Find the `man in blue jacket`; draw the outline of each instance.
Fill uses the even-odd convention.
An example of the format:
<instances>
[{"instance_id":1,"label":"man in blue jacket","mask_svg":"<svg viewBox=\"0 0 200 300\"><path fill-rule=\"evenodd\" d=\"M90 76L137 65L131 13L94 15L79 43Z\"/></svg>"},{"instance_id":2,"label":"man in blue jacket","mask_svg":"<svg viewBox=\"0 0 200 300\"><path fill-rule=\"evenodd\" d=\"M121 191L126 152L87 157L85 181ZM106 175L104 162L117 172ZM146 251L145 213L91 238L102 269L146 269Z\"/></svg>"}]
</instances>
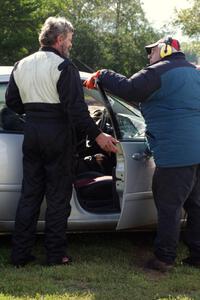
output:
<instances>
[{"instance_id":1,"label":"man in blue jacket","mask_svg":"<svg viewBox=\"0 0 200 300\"><path fill-rule=\"evenodd\" d=\"M141 110L146 122L146 133L150 147L154 157L156 165L152 186L153 194L158 214L158 219L157 236L155 241L154 258L148 262L147 267L165 272L172 268L174 264L176 256L176 249L179 237L181 213L183 206L187 213L187 219L186 242L189 248L189 256L182 262L193 266L200 267L200 133L200 73L193 64L189 63L181 51L179 42L171 38L166 38L145 47L151 64L129 78L108 70L102 70L95 73L85 84L89 88L93 88L97 78L107 90L124 99L131 104L136 102L140 104Z\"/></svg>"}]
</instances>

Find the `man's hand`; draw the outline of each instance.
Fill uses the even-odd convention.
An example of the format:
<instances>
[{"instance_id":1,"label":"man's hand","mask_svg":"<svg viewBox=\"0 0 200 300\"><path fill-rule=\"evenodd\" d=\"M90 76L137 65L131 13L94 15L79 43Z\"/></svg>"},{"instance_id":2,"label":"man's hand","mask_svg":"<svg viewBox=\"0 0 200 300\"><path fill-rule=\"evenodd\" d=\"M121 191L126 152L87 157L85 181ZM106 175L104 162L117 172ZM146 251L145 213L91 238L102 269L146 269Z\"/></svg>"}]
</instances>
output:
<instances>
[{"instance_id":1,"label":"man's hand","mask_svg":"<svg viewBox=\"0 0 200 300\"><path fill-rule=\"evenodd\" d=\"M196 65L196 67L199 71L200 69L200 65Z\"/></svg>"},{"instance_id":2,"label":"man's hand","mask_svg":"<svg viewBox=\"0 0 200 300\"><path fill-rule=\"evenodd\" d=\"M118 150L116 146L116 145L118 142L115 138L110 135L109 135L105 133L102 133L98 135L95 140L97 143L103 150L108 152L112 152L116 153Z\"/></svg>"},{"instance_id":3,"label":"man's hand","mask_svg":"<svg viewBox=\"0 0 200 300\"><path fill-rule=\"evenodd\" d=\"M100 74L100 70L98 70L98 71L92 74L91 77L84 81L83 85L87 88L89 89L93 89L96 88L96 82Z\"/></svg>"}]
</instances>

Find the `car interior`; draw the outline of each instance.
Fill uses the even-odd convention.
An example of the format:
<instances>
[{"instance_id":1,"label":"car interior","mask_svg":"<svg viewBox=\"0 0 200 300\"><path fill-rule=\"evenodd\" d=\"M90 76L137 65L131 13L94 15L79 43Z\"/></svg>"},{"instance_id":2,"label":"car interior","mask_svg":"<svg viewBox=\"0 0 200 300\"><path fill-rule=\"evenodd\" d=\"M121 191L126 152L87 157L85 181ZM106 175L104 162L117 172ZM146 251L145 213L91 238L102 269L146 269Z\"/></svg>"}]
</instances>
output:
<instances>
[{"instance_id":1,"label":"car interior","mask_svg":"<svg viewBox=\"0 0 200 300\"><path fill-rule=\"evenodd\" d=\"M86 210L90 212L97 213L103 213L116 212L120 211L119 199L115 189L114 176L115 172L116 160L116 154L109 154L105 152L97 145L95 141L90 141L87 137L83 139L79 139L80 141L77 148L78 158L77 164L76 179L74 183L80 205ZM112 135L113 131L109 116L107 110L102 107L95 110L91 115L100 129L104 132Z\"/></svg>"}]
</instances>

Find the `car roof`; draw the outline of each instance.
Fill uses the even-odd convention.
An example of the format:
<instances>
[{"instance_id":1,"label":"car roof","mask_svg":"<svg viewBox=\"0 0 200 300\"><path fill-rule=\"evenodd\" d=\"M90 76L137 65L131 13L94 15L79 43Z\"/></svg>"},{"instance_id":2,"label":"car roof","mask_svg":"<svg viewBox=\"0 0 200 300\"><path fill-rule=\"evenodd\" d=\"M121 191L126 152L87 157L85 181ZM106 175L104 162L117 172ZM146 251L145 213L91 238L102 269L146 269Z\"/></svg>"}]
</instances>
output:
<instances>
[{"instance_id":1,"label":"car roof","mask_svg":"<svg viewBox=\"0 0 200 300\"><path fill-rule=\"evenodd\" d=\"M0 66L0 82L8 82L9 78L13 68L12 66Z\"/></svg>"},{"instance_id":2,"label":"car roof","mask_svg":"<svg viewBox=\"0 0 200 300\"><path fill-rule=\"evenodd\" d=\"M9 80L10 75L13 69L13 67L11 66L0 66L0 82L8 82ZM87 79L90 75L90 73L80 71L79 74L80 72L80 76L82 81Z\"/></svg>"},{"instance_id":3,"label":"car roof","mask_svg":"<svg viewBox=\"0 0 200 300\"><path fill-rule=\"evenodd\" d=\"M81 80L85 80L89 78L91 75L91 73L79 71L81 79Z\"/></svg>"}]
</instances>

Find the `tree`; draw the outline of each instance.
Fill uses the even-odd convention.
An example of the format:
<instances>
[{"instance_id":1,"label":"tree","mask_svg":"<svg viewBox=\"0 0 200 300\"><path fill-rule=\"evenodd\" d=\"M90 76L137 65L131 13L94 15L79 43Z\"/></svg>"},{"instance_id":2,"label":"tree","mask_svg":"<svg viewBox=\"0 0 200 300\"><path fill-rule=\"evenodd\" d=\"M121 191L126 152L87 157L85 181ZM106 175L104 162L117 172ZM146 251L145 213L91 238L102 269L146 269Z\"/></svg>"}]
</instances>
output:
<instances>
[{"instance_id":1,"label":"tree","mask_svg":"<svg viewBox=\"0 0 200 300\"><path fill-rule=\"evenodd\" d=\"M72 55L88 64L94 69L99 68L110 68L130 76L133 72L137 71L147 63L146 54L144 50L145 44L151 42L159 37L158 33L155 33L146 19L139 0L108 0L72 1L66 0L61 3L63 12L67 12L67 16L74 24L77 32L74 43Z\"/></svg>"},{"instance_id":2,"label":"tree","mask_svg":"<svg viewBox=\"0 0 200 300\"><path fill-rule=\"evenodd\" d=\"M98 8L97 6L96 17L93 21L95 27L98 28L101 35L100 41L102 50L99 62L100 66L114 69L114 70L125 74L130 75L142 68L147 62L146 54L144 50L144 46L151 41L157 39L158 35L153 30L146 19L139 0L116 0L118 1L111 0L107 1L103 0Z\"/></svg>"},{"instance_id":3,"label":"tree","mask_svg":"<svg viewBox=\"0 0 200 300\"><path fill-rule=\"evenodd\" d=\"M182 49L185 53L188 60L193 61L191 62L199 63L200 51L200 40L199 42L200 34L200 0L193 0L191 4L191 7L186 9L181 9L178 13L177 11L177 16L174 22L176 26L177 25L180 26L183 32L187 35L192 38L190 42L182 44Z\"/></svg>"},{"instance_id":4,"label":"tree","mask_svg":"<svg viewBox=\"0 0 200 300\"><path fill-rule=\"evenodd\" d=\"M93 69L102 68L109 68L125 74L130 75L144 66L147 62L146 54L144 50L145 44L149 43L159 38L159 34L155 32L146 19L142 8L140 0L65 0L50 0L45 2L42 10L46 9L46 17L51 14L65 16L72 22L75 28L75 35L73 49L71 54L74 59L81 61Z\"/></svg>"},{"instance_id":5,"label":"tree","mask_svg":"<svg viewBox=\"0 0 200 300\"><path fill-rule=\"evenodd\" d=\"M0 64L13 64L17 60L36 49L37 39L37 27L38 21L33 16L39 4L38 1L16 0L15 1L9 0L5 0L1 2L0 17L0 38L1 42L0 49Z\"/></svg>"},{"instance_id":6,"label":"tree","mask_svg":"<svg viewBox=\"0 0 200 300\"><path fill-rule=\"evenodd\" d=\"M193 0L193 3L191 7L187 9L181 9L177 14L177 18L175 21L176 24L180 26L185 34L189 35L191 37L199 37L200 35L200 0Z\"/></svg>"},{"instance_id":7,"label":"tree","mask_svg":"<svg viewBox=\"0 0 200 300\"><path fill-rule=\"evenodd\" d=\"M73 59L79 60L88 65L93 69L104 68L109 68L127 75L130 75L144 66L147 62L146 55L144 49L145 44L152 42L161 36L153 30L146 19L139 0L45 0L18 0L14 1L10 0L5 0L2 4L0 12L0 31L1 45L0 54L1 64L12 64L17 60L29 54L38 49L38 31L46 18L50 16L63 16L70 20L75 28L74 44L71 55Z\"/></svg>"},{"instance_id":8,"label":"tree","mask_svg":"<svg viewBox=\"0 0 200 300\"><path fill-rule=\"evenodd\" d=\"M200 56L200 43L197 41L192 41L188 42L185 42L181 44L181 49L182 49L186 56L189 61L195 64L199 64L200 62L199 58Z\"/></svg>"}]
</instances>

